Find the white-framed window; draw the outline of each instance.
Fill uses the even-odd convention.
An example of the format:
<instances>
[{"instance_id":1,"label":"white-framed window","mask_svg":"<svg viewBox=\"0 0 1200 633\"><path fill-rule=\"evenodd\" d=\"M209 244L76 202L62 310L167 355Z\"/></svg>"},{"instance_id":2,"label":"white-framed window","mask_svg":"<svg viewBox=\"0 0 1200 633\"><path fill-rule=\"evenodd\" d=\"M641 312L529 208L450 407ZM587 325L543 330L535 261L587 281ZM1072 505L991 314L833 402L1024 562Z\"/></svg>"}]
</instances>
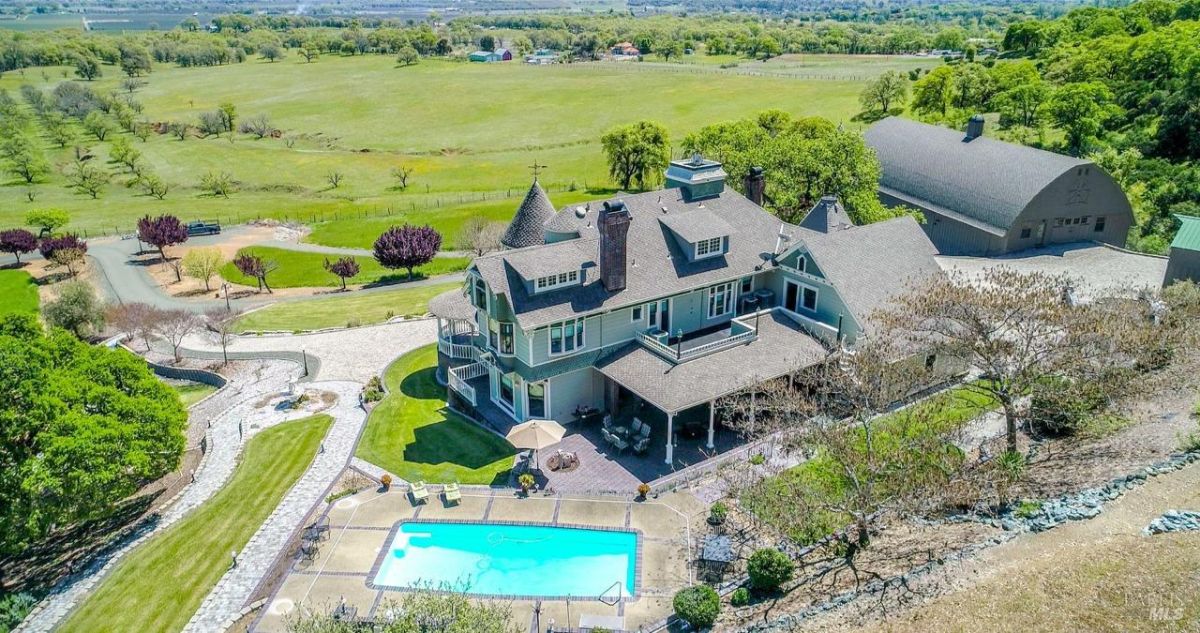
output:
<instances>
[{"instance_id":1,"label":"white-framed window","mask_svg":"<svg viewBox=\"0 0 1200 633\"><path fill-rule=\"evenodd\" d=\"M639 305L632 308L631 311L631 322L640 322L643 317L643 306Z\"/></svg>"},{"instance_id":2,"label":"white-framed window","mask_svg":"<svg viewBox=\"0 0 1200 633\"><path fill-rule=\"evenodd\" d=\"M753 291L753 277L743 277L740 282L740 290L741 294L747 294Z\"/></svg>"},{"instance_id":3,"label":"white-framed window","mask_svg":"<svg viewBox=\"0 0 1200 633\"><path fill-rule=\"evenodd\" d=\"M796 267L798 271L802 272L806 272L807 266L807 256L802 254L798 256L797 261Z\"/></svg>"},{"instance_id":4,"label":"white-framed window","mask_svg":"<svg viewBox=\"0 0 1200 633\"><path fill-rule=\"evenodd\" d=\"M722 253L722 247L723 237L717 237L700 241L695 244L695 258L701 258L716 255Z\"/></svg>"},{"instance_id":5,"label":"white-framed window","mask_svg":"<svg viewBox=\"0 0 1200 633\"><path fill-rule=\"evenodd\" d=\"M708 318L710 319L719 317L731 313L733 308L734 288L733 281L713 286L708 289Z\"/></svg>"},{"instance_id":6,"label":"white-framed window","mask_svg":"<svg viewBox=\"0 0 1200 633\"><path fill-rule=\"evenodd\" d=\"M573 352L584 347L585 343L585 320L583 317L552 324L549 328L549 355L554 356Z\"/></svg>"},{"instance_id":7,"label":"white-framed window","mask_svg":"<svg viewBox=\"0 0 1200 633\"><path fill-rule=\"evenodd\" d=\"M817 308L818 292L816 289L809 286L801 285L801 298L800 305L802 309L812 312L815 312Z\"/></svg>"},{"instance_id":8,"label":"white-framed window","mask_svg":"<svg viewBox=\"0 0 1200 633\"><path fill-rule=\"evenodd\" d=\"M486 286L482 278L476 277L474 281L473 303L476 308L483 310L487 310L487 291Z\"/></svg>"},{"instance_id":9,"label":"white-framed window","mask_svg":"<svg viewBox=\"0 0 1200 633\"><path fill-rule=\"evenodd\" d=\"M539 277L535 281L535 288L538 293L547 290L566 285L573 285L579 282L579 270L573 270L566 272Z\"/></svg>"}]
</instances>

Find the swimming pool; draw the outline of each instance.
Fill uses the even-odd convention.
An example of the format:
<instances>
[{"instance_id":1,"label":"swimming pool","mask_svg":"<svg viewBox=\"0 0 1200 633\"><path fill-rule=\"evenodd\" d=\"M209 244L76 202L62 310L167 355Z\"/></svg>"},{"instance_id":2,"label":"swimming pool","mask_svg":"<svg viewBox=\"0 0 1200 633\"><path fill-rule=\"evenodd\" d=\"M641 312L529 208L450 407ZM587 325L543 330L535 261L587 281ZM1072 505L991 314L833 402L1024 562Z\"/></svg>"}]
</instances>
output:
<instances>
[{"instance_id":1,"label":"swimming pool","mask_svg":"<svg viewBox=\"0 0 1200 633\"><path fill-rule=\"evenodd\" d=\"M405 522L399 526L392 541L382 552L373 581L377 588L451 587L471 594L540 597L634 595L636 586L637 534L633 532L562 527L558 526L479 523Z\"/></svg>"}]
</instances>

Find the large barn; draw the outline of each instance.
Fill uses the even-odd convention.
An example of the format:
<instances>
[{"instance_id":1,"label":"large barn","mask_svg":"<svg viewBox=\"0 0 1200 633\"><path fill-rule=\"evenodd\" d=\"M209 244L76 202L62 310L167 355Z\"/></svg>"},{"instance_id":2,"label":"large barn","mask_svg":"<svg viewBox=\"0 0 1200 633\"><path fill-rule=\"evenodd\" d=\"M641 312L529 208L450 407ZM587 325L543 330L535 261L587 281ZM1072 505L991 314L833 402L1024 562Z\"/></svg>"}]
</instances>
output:
<instances>
[{"instance_id":1,"label":"large barn","mask_svg":"<svg viewBox=\"0 0 1200 633\"><path fill-rule=\"evenodd\" d=\"M967 133L896 117L884 118L865 132L866 143L876 151L882 170L878 197L888 206L904 205L922 210L926 218L924 229L942 254L992 256L1051 244L1096 241L1123 247L1134 217L1127 197L1111 176L1093 162L984 137L984 118L977 116L969 122Z\"/></svg>"}]
</instances>

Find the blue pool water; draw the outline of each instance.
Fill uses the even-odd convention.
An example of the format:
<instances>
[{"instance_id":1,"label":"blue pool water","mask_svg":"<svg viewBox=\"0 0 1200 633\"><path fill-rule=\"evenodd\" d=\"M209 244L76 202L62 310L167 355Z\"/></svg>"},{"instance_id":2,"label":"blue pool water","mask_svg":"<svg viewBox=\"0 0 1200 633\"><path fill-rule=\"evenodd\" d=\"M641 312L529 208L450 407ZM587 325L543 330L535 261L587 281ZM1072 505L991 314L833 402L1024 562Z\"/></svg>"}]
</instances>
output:
<instances>
[{"instance_id":1,"label":"blue pool water","mask_svg":"<svg viewBox=\"0 0 1200 633\"><path fill-rule=\"evenodd\" d=\"M469 593L549 597L572 596L615 596L618 590L613 583L621 583L623 596L633 595L635 585L636 534L632 532L595 530L545 526L523 526L494 524L404 523L384 553L382 563L374 579L376 585L401 588L426 587L439 588L449 586Z\"/></svg>"}]
</instances>

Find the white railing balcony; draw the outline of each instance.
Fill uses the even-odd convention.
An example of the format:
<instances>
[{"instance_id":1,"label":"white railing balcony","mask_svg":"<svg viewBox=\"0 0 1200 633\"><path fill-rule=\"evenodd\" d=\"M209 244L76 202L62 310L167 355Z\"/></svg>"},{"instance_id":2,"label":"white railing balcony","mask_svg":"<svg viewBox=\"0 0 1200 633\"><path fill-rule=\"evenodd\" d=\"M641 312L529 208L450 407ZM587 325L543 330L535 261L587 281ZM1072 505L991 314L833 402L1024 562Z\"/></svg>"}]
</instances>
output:
<instances>
[{"instance_id":1,"label":"white railing balcony","mask_svg":"<svg viewBox=\"0 0 1200 633\"><path fill-rule=\"evenodd\" d=\"M467 381L487 374L489 369L485 363L476 362L467 365L451 368L448 373L448 383L450 388L462 395L473 406L477 405L476 396L476 389Z\"/></svg>"},{"instance_id":2,"label":"white railing balcony","mask_svg":"<svg viewBox=\"0 0 1200 633\"><path fill-rule=\"evenodd\" d=\"M730 322L729 335L709 342L699 343L686 341L672 346L661 339L667 338L662 333L654 334L649 331L638 333L639 342L652 351L674 363L681 363L734 347L746 344L757 339L758 333L753 326L735 320Z\"/></svg>"},{"instance_id":3,"label":"white railing balcony","mask_svg":"<svg viewBox=\"0 0 1200 633\"><path fill-rule=\"evenodd\" d=\"M456 343L445 339L439 339L438 344L439 351L443 354L453 359L479 361L479 349L473 345Z\"/></svg>"},{"instance_id":4,"label":"white railing balcony","mask_svg":"<svg viewBox=\"0 0 1200 633\"><path fill-rule=\"evenodd\" d=\"M839 333L837 328L803 315L789 310L784 309L783 312L803 330L830 348L835 349L840 345Z\"/></svg>"}]
</instances>

